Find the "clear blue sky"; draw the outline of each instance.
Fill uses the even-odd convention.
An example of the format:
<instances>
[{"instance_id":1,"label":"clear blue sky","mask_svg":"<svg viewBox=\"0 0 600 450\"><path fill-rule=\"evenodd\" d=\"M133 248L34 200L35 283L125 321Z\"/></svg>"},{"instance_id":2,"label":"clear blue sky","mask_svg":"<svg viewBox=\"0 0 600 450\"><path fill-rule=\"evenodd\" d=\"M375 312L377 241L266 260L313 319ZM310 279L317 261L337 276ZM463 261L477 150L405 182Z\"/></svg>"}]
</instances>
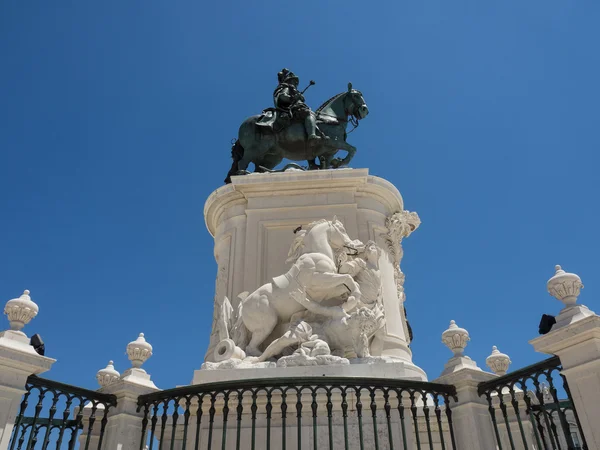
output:
<instances>
[{"instance_id":1,"label":"clear blue sky","mask_svg":"<svg viewBox=\"0 0 600 450\"><path fill-rule=\"evenodd\" d=\"M482 367L494 344L512 357L514 370L543 358L526 341L536 336L541 313L558 313L561 304L547 294L545 284L557 263L579 274L586 286L580 300L600 312L599 200L600 4L597 0L321 2L106 1L99 3L68 1L2 1L0 7L0 296L3 302L29 288L41 311L25 331L42 334L48 355L58 359L48 378L95 388L95 372L113 358L120 372L128 367L124 346L143 330L156 352L145 366L161 389L189 383L194 369L201 366L210 331L215 272L211 240L203 221L203 201L221 184L230 164L230 143L243 119L270 105L277 71L286 66L299 74L302 86L313 78L317 83L306 95L313 108L351 82L363 92L371 113L349 140L359 149L353 163L393 182L404 195L406 209L418 211L423 224L405 243L407 306L415 335L413 360L435 378L451 354L439 341L451 318L470 331L472 340L466 351Z\"/></svg>"}]
</instances>

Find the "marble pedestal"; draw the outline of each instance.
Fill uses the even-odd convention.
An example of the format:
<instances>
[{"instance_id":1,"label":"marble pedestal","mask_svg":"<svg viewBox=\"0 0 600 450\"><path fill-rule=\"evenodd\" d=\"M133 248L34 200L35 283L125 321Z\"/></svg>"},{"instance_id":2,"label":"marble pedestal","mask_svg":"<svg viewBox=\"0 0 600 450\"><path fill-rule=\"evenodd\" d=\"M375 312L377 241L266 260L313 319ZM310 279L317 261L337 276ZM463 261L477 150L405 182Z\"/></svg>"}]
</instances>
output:
<instances>
[{"instance_id":1,"label":"marble pedestal","mask_svg":"<svg viewBox=\"0 0 600 450\"><path fill-rule=\"evenodd\" d=\"M386 320L385 329L371 342L371 355L386 358L386 363L371 365L361 368L355 363L343 369L338 366L325 370L324 366L297 368L316 373L334 371L339 376L376 376L378 370L388 376L393 372L399 378L426 379L424 372L412 363L412 354L409 348L402 302L404 297L399 286L398 262L401 257L401 247L392 230L388 229L388 218L403 210L403 200L398 190L386 180L370 175L367 169L338 169L334 170L256 174L234 177L231 184L223 186L212 193L206 202L204 211L207 228L215 240L214 254L218 264L215 298L228 297L235 311L239 302L238 295L246 290L250 292L288 270L291 265L286 263L289 249L294 237L294 230L316 220L337 218L342 221L350 237L365 242L373 239L382 250L379 262L383 287L383 304ZM255 377L242 375L225 375L221 369L218 376L210 374L203 375L200 369L194 377L194 383L207 382L217 376L218 380ZM229 369L239 373L265 371L261 376L282 371L276 376L292 376L290 368L276 369L240 369ZM213 361L214 345L207 350L205 361Z\"/></svg>"},{"instance_id":2,"label":"marble pedestal","mask_svg":"<svg viewBox=\"0 0 600 450\"><path fill-rule=\"evenodd\" d=\"M422 369L410 362L386 358L386 361L370 362L364 362L359 359L351 360L351 364L341 365L255 368L249 365L245 365L241 368L209 370L203 368L194 372L192 384L200 384L241 380L278 378L291 377L295 378L304 377L319 377L323 376L338 377L397 379L404 379L418 381L427 381L427 375Z\"/></svg>"}]
</instances>

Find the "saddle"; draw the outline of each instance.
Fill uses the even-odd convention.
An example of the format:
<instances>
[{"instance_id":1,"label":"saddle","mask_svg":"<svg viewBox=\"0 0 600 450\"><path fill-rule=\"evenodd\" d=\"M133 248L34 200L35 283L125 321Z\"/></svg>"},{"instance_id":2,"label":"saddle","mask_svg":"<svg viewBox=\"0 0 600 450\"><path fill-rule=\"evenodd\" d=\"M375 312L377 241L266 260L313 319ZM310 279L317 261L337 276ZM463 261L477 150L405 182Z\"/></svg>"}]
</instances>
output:
<instances>
[{"instance_id":1,"label":"saddle","mask_svg":"<svg viewBox=\"0 0 600 450\"><path fill-rule=\"evenodd\" d=\"M267 128L273 133L277 133L288 127L292 122L292 117L290 113L286 111L271 107L263 110L259 118L255 124L260 127Z\"/></svg>"}]
</instances>

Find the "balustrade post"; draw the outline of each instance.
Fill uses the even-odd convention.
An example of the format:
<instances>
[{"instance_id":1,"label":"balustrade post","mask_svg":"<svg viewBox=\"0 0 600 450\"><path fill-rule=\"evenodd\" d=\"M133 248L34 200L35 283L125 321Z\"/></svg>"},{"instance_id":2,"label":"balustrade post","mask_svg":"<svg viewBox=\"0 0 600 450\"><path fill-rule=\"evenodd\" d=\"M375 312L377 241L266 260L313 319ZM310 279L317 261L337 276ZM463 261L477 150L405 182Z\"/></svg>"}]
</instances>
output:
<instances>
[{"instance_id":1,"label":"balustrade post","mask_svg":"<svg viewBox=\"0 0 600 450\"><path fill-rule=\"evenodd\" d=\"M548 282L548 292L566 305L556 318L556 322L548 333L530 341L537 352L556 355L561 359L562 374L566 379L579 422L589 449L600 450L600 317L583 305L577 304L577 298L583 285L577 275L564 272L560 266L556 266L556 273Z\"/></svg>"},{"instance_id":2,"label":"balustrade post","mask_svg":"<svg viewBox=\"0 0 600 450\"><path fill-rule=\"evenodd\" d=\"M38 306L32 301L27 290L19 297L7 302L4 311L10 322L10 329L0 332L0 450L8 449L14 426L18 426L19 414L23 395L28 377L33 374L39 374L49 370L55 360L38 354L30 344L30 339L20 330L38 314Z\"/></svg>"},{"instance_id":3,"label":"balustrade post","mask_svg":"<svg viewBox=\"0 0 600 450\"><path fill-rule=\"evenodd\" d=\"M140 450L143 428L142 422L144 415L144 411L137 411L138 396L159 390L151 380L149 375L141 366L152 354L152 347L145 339L142 332L138 339L128 344L127 349L127 354L132 363L133 367L127 370L121 375L113 368L111 360L108 367L98 372L97 379L101 386L100 392L116 395L117 405L109 411L103 446L104 449L135 450Z\"/></svg>"},{"instance_id":4,"label":"balustrade post","mask_svg":"<svg viewBox=\"0 0 600 450\"><path fill-rule=\"evenodd\" d=\"M454 352L454 356L448 361L440 377L433 382L454 385L457 392L457 401L450 399L450 404L452 412L452 420L456 441L456 448L462 450L471 450L492 449L496 448L494 433L486 399L478 396L478 387L479 383L493 379L496 375L482 371L472 359L464 355L464 349L470 339L467 330L458 327L452 320L450 326L442 335L442 341Z\"/></svg>"}]
</instances>

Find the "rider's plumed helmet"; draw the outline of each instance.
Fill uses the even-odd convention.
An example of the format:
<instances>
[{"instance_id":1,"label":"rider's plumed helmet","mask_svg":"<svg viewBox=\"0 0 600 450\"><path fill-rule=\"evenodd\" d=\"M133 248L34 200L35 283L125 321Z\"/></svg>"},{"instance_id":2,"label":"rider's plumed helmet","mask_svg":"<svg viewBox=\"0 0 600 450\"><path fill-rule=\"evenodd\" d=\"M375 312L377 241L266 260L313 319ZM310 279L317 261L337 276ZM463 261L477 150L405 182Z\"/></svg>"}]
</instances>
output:
<instances>
[{"instance_id":1,"label":"rider's plumed helmet","mask_svg":"<svg viewBox=\"0 0 600 450\"><path fill-rule=\"evenodd\" d=\"M291 71L286 68L283 68L278 74L278 82L281 83L288 83L295 84L297 85L299 81L298 77Z\"/></svg>"}]
</instances>

